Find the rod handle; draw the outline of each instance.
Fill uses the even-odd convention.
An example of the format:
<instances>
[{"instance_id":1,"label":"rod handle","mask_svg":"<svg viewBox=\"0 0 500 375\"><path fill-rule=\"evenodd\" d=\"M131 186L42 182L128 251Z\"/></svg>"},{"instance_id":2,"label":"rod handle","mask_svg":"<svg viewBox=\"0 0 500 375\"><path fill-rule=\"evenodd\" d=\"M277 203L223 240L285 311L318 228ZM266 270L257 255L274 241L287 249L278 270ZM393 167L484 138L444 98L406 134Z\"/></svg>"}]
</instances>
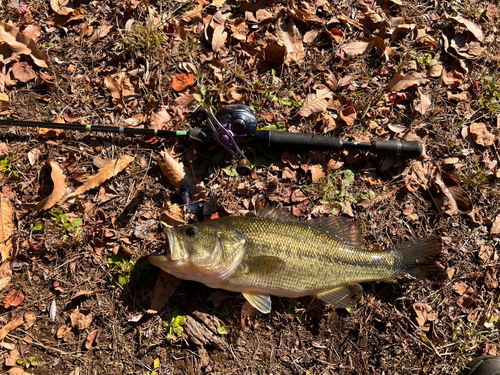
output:
<instances>
[{"instance_id":1,"label":"rod handle","mask_svg":"<svg viewBox=\"0 0 500 375\"><path fill-rule=\"evenodd\" d=\"M421 156L423 152L423 147L421 142L417 141L410 141L388 140L376 140L371 142L372 147L371 147L370 151L375 154L379 155L392 156L399 156L407 158L417 158Z\"/></svg>"},{"instance_id":2,"label":"rod handle","mask_svg":"<svg viewBox=\"0 0 500 375\"><path fill-rule=\"evenodd\" d=\"M297 150L324 151L339 151L341 148L341 142L339 138L328 137L301 133L293 133L277 131L271 131L261 130L256 132L252 139L253 142L258 143L264 146L296 151Z\"/></svg>"}]
</instances>

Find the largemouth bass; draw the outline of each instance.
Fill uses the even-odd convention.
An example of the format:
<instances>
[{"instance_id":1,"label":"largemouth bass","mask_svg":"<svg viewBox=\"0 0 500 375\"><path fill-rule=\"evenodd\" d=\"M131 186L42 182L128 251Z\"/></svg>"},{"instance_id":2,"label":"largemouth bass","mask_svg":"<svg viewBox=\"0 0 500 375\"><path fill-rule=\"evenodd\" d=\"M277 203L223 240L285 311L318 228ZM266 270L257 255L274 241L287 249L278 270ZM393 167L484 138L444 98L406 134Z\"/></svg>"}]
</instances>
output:
<instances>
[{"instance_id":1,"label":"largemouth bass","mask_svg":"<svg viewBox=\"0 0 500 375\"><path fill-rule=\"evenodd\" d=\"M441 239L437 237L407 242L382 251L369 251L360 249L362 242L361 232L355 223L339 217L319 218L302 222L278 208L266 206L257 217L226 217L195 224L166 229L170 250L168 254L150 256L149 261L163 270L181 279L198 281L212 288L218 288L242 293L251 305L263 313L269 313L271 309L270 295L293 298L311 295L317 296L320 300L339 308L352 307L361 298L362 288L358 283L376 281L392 281L406 273L418 278L442 277L444 271L432 260L441 254Z\"/></svg>"}]
</instances>

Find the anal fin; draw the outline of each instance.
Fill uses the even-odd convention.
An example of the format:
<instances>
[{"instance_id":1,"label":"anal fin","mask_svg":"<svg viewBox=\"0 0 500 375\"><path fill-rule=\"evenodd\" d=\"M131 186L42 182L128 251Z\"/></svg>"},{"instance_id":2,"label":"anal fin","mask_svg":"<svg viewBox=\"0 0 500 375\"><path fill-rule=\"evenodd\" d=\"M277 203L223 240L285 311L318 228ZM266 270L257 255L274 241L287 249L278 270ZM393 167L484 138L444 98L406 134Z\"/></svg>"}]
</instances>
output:
<instances>
[{"instance_id":1,"label":"anal fin","mask_svg":"<svg viewBox=\"0 0 500 375\"><path fill-rule=\"evenodd\" d=\"M361 298L363 288L358 284L347 284L338 287L334 289L321 293L317 295L318 299L326 303L334 305L334 307L339 308L347 308L354 307Z\"/></svg>"},{"instance_id":2,"label":"anal fin","mask_svg":"<svg viewBox=\"0 0 500 375\"><path fill-rule=\"evenodd\" d=\"M257 294L255 294L251 292L244 292L242 293L246 300L254 307L262 313L263 313L267 314L271 312L271 299L269 295Z\"/></svg>"}]
</instances>

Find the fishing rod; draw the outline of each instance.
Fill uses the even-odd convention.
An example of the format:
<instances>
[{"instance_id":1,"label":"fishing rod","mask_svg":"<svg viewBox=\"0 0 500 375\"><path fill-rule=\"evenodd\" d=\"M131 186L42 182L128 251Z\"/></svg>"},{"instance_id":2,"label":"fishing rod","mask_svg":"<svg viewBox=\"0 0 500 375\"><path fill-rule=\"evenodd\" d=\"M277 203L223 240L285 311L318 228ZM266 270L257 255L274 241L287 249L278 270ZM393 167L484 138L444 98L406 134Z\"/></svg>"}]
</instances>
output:
<instances>
[{"instance_id":1,"label":"fishing rod","mask_svg":"<svg viewBox=\"0 0 500 375\"><path fill-rule=\"evenodd\" d=\"M170 138L176 137L189 139L205 143L214 142L223 147L235 157L239 159L236 170L241 175L249 175L251 171L251 164L237 143L248 143L259 144L263 146L294 151L302 150L317 151L361 150L384 156L397 156L409 158L417 158L421 156L423 151L422 143L418 141L376 140L369 142L343 141L339 138L308 134L263 130L257 130L258 121L255 112L251 107L244 105L229 105L222 108L215 114L207 107L201 107L193 113L194 120L208 128L193 128L187 131L179 130L174 131L168 130L136 128L126 127L84 125L12 120L0 120L0 126L7 126L72 130L82 132L102 132L132 135L143 135Z\"/></svg>"}]
</instances>

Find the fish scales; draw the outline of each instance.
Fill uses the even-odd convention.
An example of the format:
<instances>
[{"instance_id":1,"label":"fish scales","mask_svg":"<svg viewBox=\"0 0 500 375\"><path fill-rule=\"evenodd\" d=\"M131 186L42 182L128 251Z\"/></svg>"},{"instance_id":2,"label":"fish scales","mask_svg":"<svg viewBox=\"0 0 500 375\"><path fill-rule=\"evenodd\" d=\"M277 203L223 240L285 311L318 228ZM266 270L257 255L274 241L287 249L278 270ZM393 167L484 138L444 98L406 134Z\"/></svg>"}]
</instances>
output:
<instances>
[{"instance_id":1,"label":"fish scales","mask_svg":"<svg viewBox=\"0 0 500 375\"><path fill-rule=\"evenodd\" d=\"M364 251L342 243L329 235L303 224L291 223L282 223L254 218L236 217L218 219L225 221L242 233L246 239L245 254L245 259L262 256L275 256L286 261L285 265L271 274L265 272L253 275L247 275L243 272L237 272L227 280L227 285L220 285L219 288L230 288L234 285L245 287L251 287L260 291L269 288L283 292L286 297L300 296L306 293L312 294L322 290L327 290L335 286L354 281L359 282L383 279L392 279L394 275L393 266L394 262L389 253L383 252Z\"/></svg>"},{"instance_id":2,"label":"fish scales","mask_svg":"<svg viewBox=\"0 0 500 375\"><path fill-rule=\"evenodd\" d=\"M149 257L150 262L178 278L202 282L208 286L242 293L251 304L263 313L269 313L271 309L270 295L285 297L298 297L315 294L319 299L336 307L353 307L361 297L362 287L357 283L371 281L391 281L406 273L419 278L443 277L446 272L435 261L442 251L441 239L437 237L406 242L382 251L368 251L360 249L362 238L358 227L354 223L338 217L316 219L306 222L301 222L278 209L267 206L256 218L246 217L227 217L203 222L198 224L166 229L170 252Z\"/></svg>"}]
</instances>

